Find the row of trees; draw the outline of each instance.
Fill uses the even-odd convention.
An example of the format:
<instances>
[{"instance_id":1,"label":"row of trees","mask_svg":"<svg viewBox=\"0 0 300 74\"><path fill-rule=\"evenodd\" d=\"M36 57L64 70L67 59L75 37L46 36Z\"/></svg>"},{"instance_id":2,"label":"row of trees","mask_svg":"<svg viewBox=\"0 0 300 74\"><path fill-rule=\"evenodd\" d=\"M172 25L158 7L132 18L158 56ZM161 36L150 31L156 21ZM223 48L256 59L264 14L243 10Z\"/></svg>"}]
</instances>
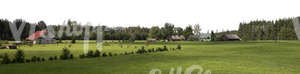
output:
<instances>
[{"instance_id":1,"label":"row of trees","mask_svg":"<svg viewBox=\"0 0 300 74\"><path fill-rule=\"evenodd\" d=\"M170 23L165 23L164 27L160 28L161 27L155 26L150 28L149 36L150 38L154 38L158 39L165 40L173 35L184 35L185 38L190 38L188 37L195 34L200 36L200 33L201 29L199 24L196 24L194 27L191 25L188 26L184 29L180 27L174 27L174 25Z\"/></svg>"},{"instance_id":2,"label":"row of trees","mask_svg":"<svg viewBox=\"0 0 300 74\"><path fill-rule=\"evenodd\" d=\"M240 23L240 24L238 32L239 36L244 40L296 40L297 38L293 24L293 18L288 18L286 19L281 19L273 21L268 21L262 20L256 21L252 21L248 23Z\"/></svg>"},{"instance_id":3,"label":"row of trees","mask_svg":"<svg viewBox=\"0 0 300 74\"><path fill-rule=\"evenodd\" d=\"M146 40L147 38L166 39L173 35L183 35L187 38L195 33L196 33L196 35L200 34L201 29L199 25L195 25L194 28L190 25L184 29L180 27L175 27L173 24L169 23L165 23L164 27L160 27L156 26L150 28L142 27L136 26L138 27L121 27L93 26L87 26L89 27L90 39L93 40L97 39L97 33L95 30L100 27L104 31L103 35L104 34L103 38L106 40L134 41L135 40ZM73 39L78 40L83 40L84 38L85 32L84 32L86 28L81 24L75 21L69 20L66 23L66 25L47 25L44 21L40 21L37 23L30 23L25 21L21 19L19 19L12 21L12 22L5 19L0 19L0 40L14 40L13 37L12 33L9 26L13 24L11 23L15 23L17 28L20 28L22 23L26 23L25 24L24 28L21 34L21 40L23 40L30 35L38 31L44 30L50 27L54 30L54 33L59 33L61 30L65 32L60 36L56 35L57 38L61 40L69 40ZM73 31L79 32L79 34L74 34ZM71 27L69 28L65 27L67 26ZM69 34L72 33L72 35Z\"/></svg>"},{"instance_id":4,"label":"row of trees","mask_svg":"<svg viewBox=\"0 0 300 74\"><path fill-rule=\"evenodd\" d=\"M182 48L180 44L178 44L176 48L168 48L167 46L163 46L163 48L159 47L155 49L156 48L145 49L143 45L140 49L139 49L136 51L128 52L117 54L118 53L113 54L112 52L107 53L105 52L101 52L98 50L95 51L95 52L91 50L86 54L79 55L80 60L81 59L86 58L105 57L112 56L124 55L137 54L152 53L156 52L171 51L181 50ZM11 59L7 53L4 54L3 59L1 62L1 64L6 64L19 63L23 63L40 62L47 61L45 58L36 56L31 57L31 59L25 59L25 55L23 51L21 50L17 50L16 54L15 54L13 59L11 61ZM48 57L48 61L58 60L68 60L73 59L75 58L71 52L68 48L63 48L62 53L59 57L55 56L51 57L53 56Z\"/></svg>"},{"instance_id":5,"label":"row of trees","mask_svg":"<svg viewBox=\"0 0 300 74\"><path fill-rule=\"evenodd\" d=\"M41 21L37 23L39 25L35 25L28 22L24 21L20 19L15 20L13 21L15 24L16 22L16 27L19 28L23 22L25 25L23 31L21 35L21 38L24 39L31 34L30 31L33 31L33 32L38 31L45 29L46 29L46 25L44 21ZM0 19L0 39L3 40L13 40L13 36L11 30L10 31L10 26L9 26L12 22L8 21L9 20ZM35 30L32 30L31 27L31 26L35 26Z\"/></svg>"}]
</instances>

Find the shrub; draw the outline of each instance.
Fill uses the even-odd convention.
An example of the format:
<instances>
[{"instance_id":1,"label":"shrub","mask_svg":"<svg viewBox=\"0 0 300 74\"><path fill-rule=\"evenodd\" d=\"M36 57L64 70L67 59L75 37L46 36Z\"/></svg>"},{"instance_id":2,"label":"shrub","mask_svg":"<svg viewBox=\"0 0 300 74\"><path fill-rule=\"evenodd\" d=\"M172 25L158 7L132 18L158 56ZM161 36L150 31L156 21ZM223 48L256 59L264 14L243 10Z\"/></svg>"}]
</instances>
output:
<instances>
[{"instance_id":1,"label":"shrub","mask_svg":"<svg viewBox=\"0 0 300 74\"><path fill-rule=\"evenodd\" d=\"M0 58L3 58L3 55L0 55Z\"/></svg>"},{"instance_id":2,"label":"shrub","mask_svg":"<svg viewBox=\"0 0 300 74\"><path fill-rule=\"evenodd\" d=\"M53 60L57 60L58 59L57 56L54 56Z\"/></svg>"},{"instance_id":3,"label":"shrub","mask_svg":"<svg viewBox=\"0 0 300 74\"><path fill-rule=\"evenodd\" d=\"M72 53L70 56L70 59L73 59L74 57Z\"/></svg>"},{"instance_id":4,"label":"shrub","mask_svg":"<svg viewBox=\"0 0 300 74\"><path fill-rule=\"evenodd\" d=\"M113 56L114 55L110 52L109 51L109 56Z\"/></svg>"},{"instance_id":5,"label":"shrub","mask_svg":"<svg viewBox=\"0 0 300 74\"><path fill-rule=\"evenodd\" d=\"M80 57L78 58L82 59L85 58L85 55L83 54L78 56Z\"/></svg>"},{"instance_id":6,"label":"shrub","mask_svg":"<svg viewBox=\"0 0 300 74\"><path fill-rule=\"evenodd\" d=\"M151 49L146 50L150 53L152 52Z\"/></svg>"},{"instance_id":7,"label":"shrub","mask_svg":"<svg viewBox=\"0 0 300 74\"><path fill-rule=\"evenodd\" d=\"M150 50L153 52L155 52L155 49L153 48Z\"/></svg>"},{"instance_id":8,"label":"shrub","mask_svg":"<svg viewBox=\"0 0 300 74\"><path fill-rule=\"evenodd\" d=\"M164 46L163 49L163 51L168 51L168 50L167 46Z\"/></svg>"},{"instance_id":9,"label":"shrub","mask_svg":"<svg viewBox=\"0 0 300 74\"><path fill-rule=\"evenodd\" d=\"M39 58L38 56L36 59L37 62L40 62L41 60L40 56Z\"/></svg>"},{"instance_id":10,"label":"shrub","mask_svg":"<svg viewBox=\"0 0 300 74\"><path fill-rule=\"evenodd\" d=\"M177 46L177 49L181 50L181 45L179 43Z\"/></svg>"},{"instance_id":11,"label":"shrub","mask_svg":"<svg viewBox=\"0 0 300 74\"><path fill-rule=\"evenodd\" d=\"M32 61L30 59L26 59L25 61L26 63L30 63Z\"/></svg>"},{"instance_id":12,"label":"shrub","mask_svg":"<svg viewBox=\"0 0 300 74\"><path fill-rule=\"evenodd\" d=\"M115 53L114 56L117 56L119 54Z\"/></svg>"},{"instance_id":13,"label":"shrub","mask_svg":"<svg viewBox=\"0 0 300 74\"><path fill-rule=\"evenodd\" d=\"M93 57L94 57L94 54L92 50L90 50L89 52L88 50L87 57L90 57L88 58Z\"/></svg>"},{"instance_id":14,"label":"shrub","mask_svg":"<svg viewBox=\"0 0 300 74\"><path fill-rule=\"evenodd\" d=\"M74 36L72 36L72 41L70 42L74 44L75 42L76 44L76 40Z\"/></svg>"},{"instance_id":15,"label":"shrub","mask_svg":"<svg viewBox=\"0 0 300 74\"><path fill-rule=\"evenodd\" d=\"M95 57L99 57L101 53L99 50L96 50L94 55Z\"/></svg>"},{"instance_id":16,"label":"shrub","mask_svg":"<svg viewBox=\"0 0 300 74\"><path fill-rule=\"evenodd\" d=\"M1 63L2 64L7 64L11 63L11 59L10 61L8 54L6 52L3 57L3 59Z\"/></svg>"},{"instance_id":17,"label":"shrub","mask_svg":"<svg viewBox=\"0 0 300 74\"><path fill-rule=\"evenodd\" d=\"M10 62L13 63L17 63L16 60L17 59L14 59Z\"/></svg>"},{"instance_id":18,"label":"shrub","mask_svg":"<svg viewBox=\"0 0 300 74\"><path fill-rule=\"evenodd\" d=\"M62 40L61 37L57 43L62 43Z\"/></svg>"},{"instance_id":19,"label":"shrub","mask_svg":"<svg viewBox=\"0 0 300 74\"><path fill-rule=\"evenodd\" d=\"M159 47L158 46L157 51L163 51L163 49Z\"/></svg>"},{"instance_id":20,"label":"shrub","mask_svg":"<svg viewBox=\"0 0 300 74\"><path fill-rule=\"evenodd\" d=\"M138 54L142 54L147 52L144 47L143 45L140 50L139 48L136 53Z\"/></svg>"},{"instance_id":21,"label":"shrub","mask_svg":"<svg viewBox=\"0 0 300 74\"><path fill-rule=\"evenodd\" d=\"M15 55L15 62L18 63L24 63L25 61L25 56L23 51L21 50L17 50L16 54Z\"/></svg>"},{"instance_id":22,"label":"shrub","mask_svg":"<svg viewBox=\"0 0 300 74\"><path fill-rule=\"evenodd\" d=\"M70 50L66 48L63 48L63 52L61 56L60 55L60 59L65 60L69 59L70 57Z\"/></svg>"},{"instance_id":23,"label":"shrub","mask_svg":"<svg viewBox=\"0 0 300 74\"><path fill-rule=\"evenodd\" d=\"M125 55L122 53L120 53L120 55Z\"/></svg>"},{"instance_id":24,"label":"shrub","mask_svg":"<svg viewBox=\"0 0 300 74\"><path fill-rule=\"evenodd\" d=\"M109 46L111 45L107 42L103 42L103 44L101 45L105 46Z\"/></svg>"},{"instance_id":25,"label":"shrub","mask_svg":"<svg viewBox=\"0 0 300 74\"><path fill-rule=\"evenodd\" d=\"M36 56L32 56L34 57L31 57L31 62L36 62L37 61L37 57Z\"/></svg>"},{"instance_id":26,"label":"shrub","mask_svg":"<svg viewBox=\"0 0 300 74\"><path fill-rule=\"evenodd\" d=\"M101 55L104 57L108 56L107 55L105 52Z\"/></svg>"},{"instance_id":27,"label":"shrub","mask_svg":"<svg viewBox=\"0 0 300 74\"><path fill-rule=\"evenodd\" d=\"M45 58L41 58L41 61L46 61L46 59Z\"/></svg>"},{"instance_id":28,"label":"shrub","mask_svg":"<svg viewBox=\"0 0 300 74\"><path fill-rule=\"evenodd\" d=\"M53 59L53 57L49 57L48 60L52 61Z\"/></svg>"}]
</instances>

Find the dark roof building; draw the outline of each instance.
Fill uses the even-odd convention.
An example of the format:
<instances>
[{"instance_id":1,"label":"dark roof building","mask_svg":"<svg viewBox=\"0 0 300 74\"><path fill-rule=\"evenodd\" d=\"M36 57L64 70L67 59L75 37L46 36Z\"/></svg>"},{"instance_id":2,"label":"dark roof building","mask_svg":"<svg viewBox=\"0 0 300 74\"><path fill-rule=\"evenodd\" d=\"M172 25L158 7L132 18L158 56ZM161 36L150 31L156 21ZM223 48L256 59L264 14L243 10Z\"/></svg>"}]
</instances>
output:
<instances>
[{"instance_id":1,"label":"dark roof building","mask_svg":"<svg viewBox=\"0 0 300 74\"><path fill-rule=\"evenodd\" d=\"M234 34L225 34L221 36L221 40L226 41L240 41L241 39L238 35Z\"/></svg>"}]
</instances>

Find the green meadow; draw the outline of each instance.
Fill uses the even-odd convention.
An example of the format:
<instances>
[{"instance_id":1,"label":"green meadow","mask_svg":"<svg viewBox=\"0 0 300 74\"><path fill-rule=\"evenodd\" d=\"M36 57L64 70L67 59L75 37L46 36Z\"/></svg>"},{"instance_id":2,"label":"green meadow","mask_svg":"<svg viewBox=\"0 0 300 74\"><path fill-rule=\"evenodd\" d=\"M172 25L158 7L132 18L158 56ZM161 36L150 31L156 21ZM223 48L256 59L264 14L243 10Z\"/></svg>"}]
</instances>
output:
<instances>
[{"instance_id":1,"label":"green meadow","mask_svg":"<svg viewBox=\"0 0 300 74\"><path fill-rule=\"evenodd\" d=\"M78 56L83 53L84 44L83 41L79 41L75 44L65 41L64 43L58 44L37 45L29 46L26 45L18 47L24 51L25 55L28 59L33 56L38 56L45 57L47 60L49 56L58 56L62 54L62 48L66 47L70 49L73 55L74 53L75 59L69 60L62 60L39 62L32 63L10 64L0 64L0 74L148 74L153 69L160 69L163 74L168 74L173 67L176 71L178 67L182 67L182 74L183 74L186 69L193 65L197 65L201 66L205 71L210 70L212 74L295 74L300 73L300 41L281 41L277 42L271 41L251 41L243 42L245 41L237 42L203 42L189 41L169 42L163 43L161 42L147 43L144 41L138 41L134 43L119 43L116 41L106 41L102 46L102 52L111 52L117 54L121 54L127 52L133 52L137 50L144 45L146 49L161 47L165 45L169 48L176 48L178 43L182 46L182 50L160 52L141 54L122 55L107 57L103 57L79 59ZM17 50L0 49L0 54L8 53L12 59L16 51ZM96 50L97 45L95 41L91 41L89 44L89 50ZM197 70L192 73L196 74Z\"/></svg>"}]
</instances>

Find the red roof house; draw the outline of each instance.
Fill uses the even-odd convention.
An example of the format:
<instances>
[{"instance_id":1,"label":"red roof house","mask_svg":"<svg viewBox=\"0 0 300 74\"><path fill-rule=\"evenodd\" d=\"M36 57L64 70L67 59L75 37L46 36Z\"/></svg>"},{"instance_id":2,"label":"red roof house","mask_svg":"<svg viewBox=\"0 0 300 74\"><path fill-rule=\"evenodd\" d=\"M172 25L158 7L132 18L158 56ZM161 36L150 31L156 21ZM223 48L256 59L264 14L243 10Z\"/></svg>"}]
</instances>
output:
<instances>
[{"instance_id":1,"label":"red roof house","mask_svg":"<svg viewBox=\"0 0 300 74\"><path fill-rule=\"evenodd\" d=\"M56 37L52 34L47 32L49 31L46 30L41 30L43 31L38 31L26 38L26 40L31 41L32 41L33 44L49 44L56 43L56 39L53 38Z\"/></svg>"}]
</instances>

